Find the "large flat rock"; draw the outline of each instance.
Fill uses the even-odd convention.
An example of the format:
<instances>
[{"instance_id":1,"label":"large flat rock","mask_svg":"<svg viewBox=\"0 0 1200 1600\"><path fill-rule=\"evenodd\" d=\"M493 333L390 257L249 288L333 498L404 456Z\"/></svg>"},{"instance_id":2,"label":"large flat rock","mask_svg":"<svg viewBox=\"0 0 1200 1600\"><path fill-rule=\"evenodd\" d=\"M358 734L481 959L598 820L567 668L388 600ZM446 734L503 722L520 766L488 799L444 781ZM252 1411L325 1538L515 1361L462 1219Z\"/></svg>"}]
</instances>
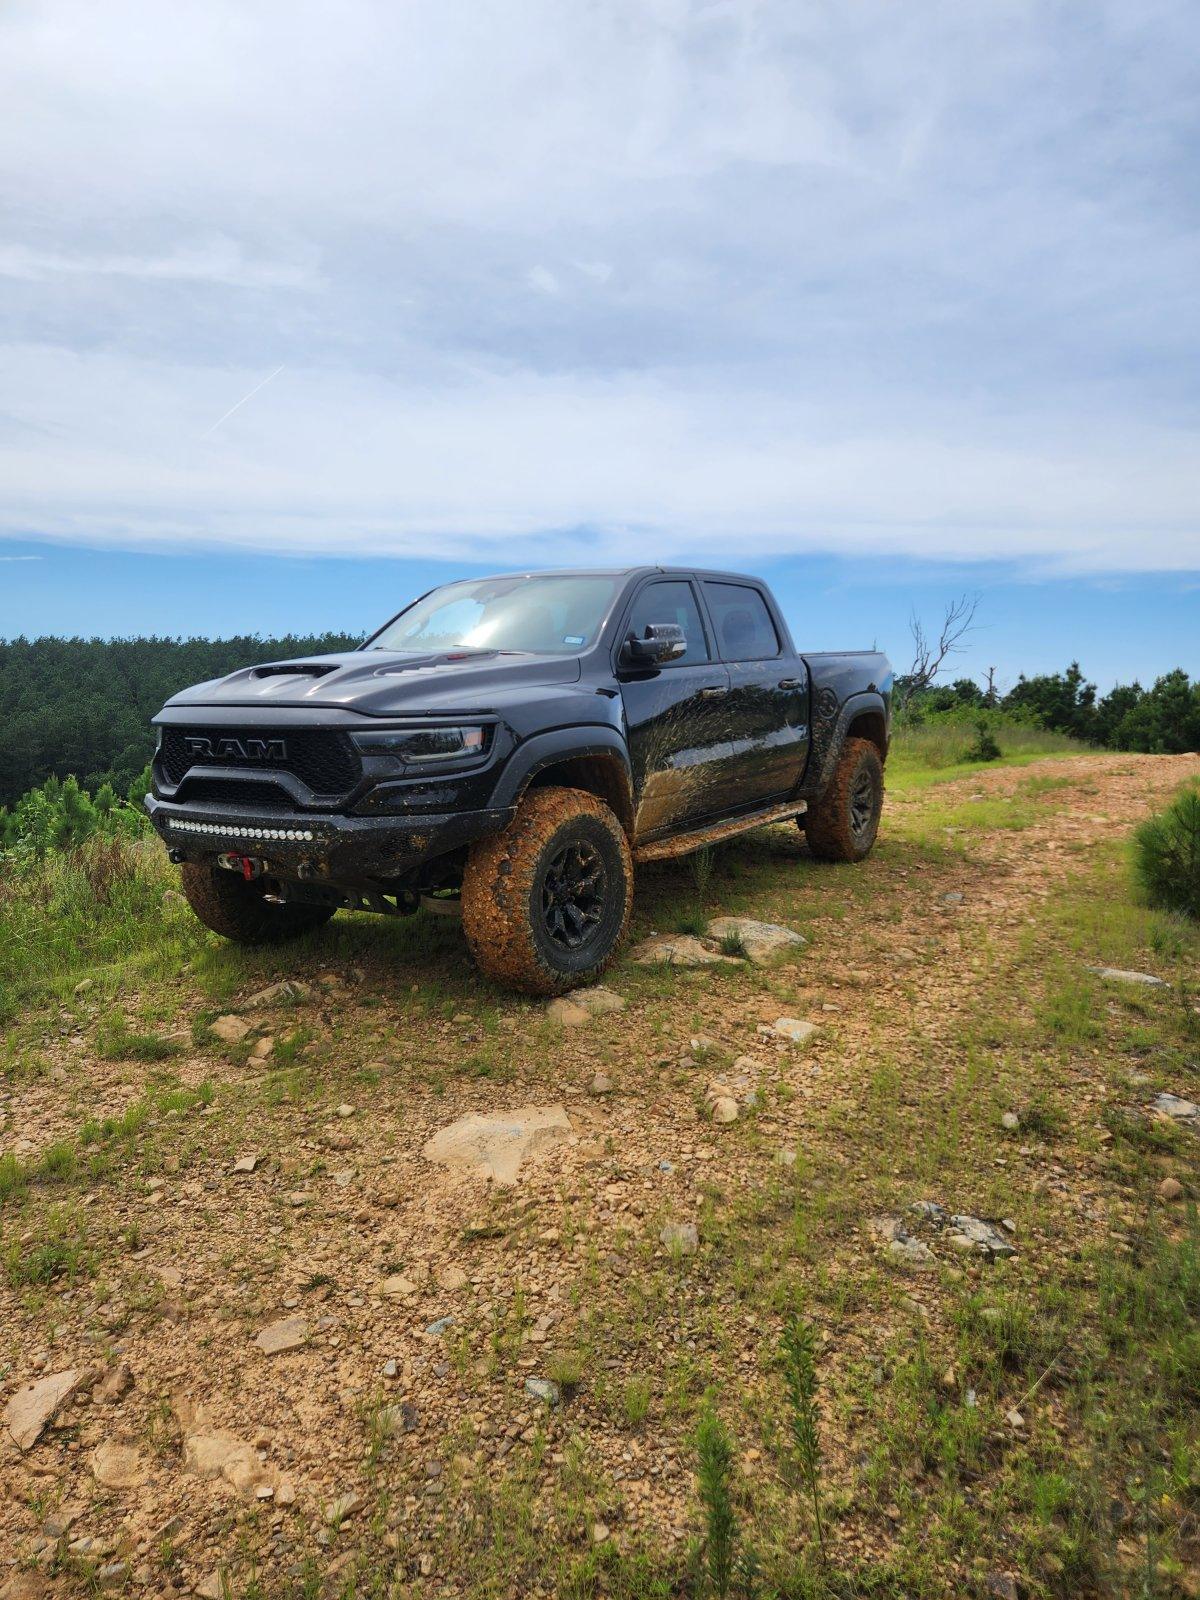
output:
<instances>
[{"instance_id":1,"label":"large flat rock","mask_svg":"<svg viewBox=\"0 0 1200 1600\"><path fill-rule=\"evenodd\" d=\"M13 1440L22 1451L30 1450L61 1404L74 1392L80 1382L81 1374L73 1369L42 1378L26 1385L12 1394L6 1406L3 1420Z\"/></svg>"},{"instance_id":2,"label":"large flat rock","mask_svg":"<svg viewBox=\"0 0 1200 1600\"><path fill-rule=\"evenodd\" d=\"M501 1185L510 1185L517 1182L523 1162L570 1137L573 1130L565 1109L560 1105L520 1107L508 1112L486 1115L468 1114L435 1134L424 1146L423 1155L428 1160L454 1170L490 1179Z\"/></svg>"},{"instance_id":3,"label":"large flat rock","mask_svg":"<svg viewBox=\"0 0 1200 1600\"><path fill-rule=\"evenodd\" d=\"M808 942L804 937L788 927L744 917L718 917L708 924L707 933L710 938L720 941L731 939L738 941L747 958L754 964L767 964L786 951L803 948Z\"/></svg>"}]
</instances>

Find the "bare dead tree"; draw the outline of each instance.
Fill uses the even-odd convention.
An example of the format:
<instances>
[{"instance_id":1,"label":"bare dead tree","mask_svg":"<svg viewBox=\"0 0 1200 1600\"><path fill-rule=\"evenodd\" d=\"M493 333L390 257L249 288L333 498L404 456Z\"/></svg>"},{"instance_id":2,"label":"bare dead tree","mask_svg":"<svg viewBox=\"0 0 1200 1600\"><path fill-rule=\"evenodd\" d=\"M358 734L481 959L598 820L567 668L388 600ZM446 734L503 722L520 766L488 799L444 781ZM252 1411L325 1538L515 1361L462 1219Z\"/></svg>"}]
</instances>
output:
<instances>
[{"instance_id":1,"label":"bare dead tree","mask_svg":"<svg viewBox=\"0 0 1200 1600\"><path fill-rule=\"evenodd\" d=\"M936 641L927 634L920 618L914 611L909 622L913 642L913 661L908 671L901 679L900 697L902 706L907 707L915 695L929 688L941 671L948 657L962 650L965 637L975 628L974 620L980 600L979 595L964 594L947 605Z\"/></svg>"}]
</instances>

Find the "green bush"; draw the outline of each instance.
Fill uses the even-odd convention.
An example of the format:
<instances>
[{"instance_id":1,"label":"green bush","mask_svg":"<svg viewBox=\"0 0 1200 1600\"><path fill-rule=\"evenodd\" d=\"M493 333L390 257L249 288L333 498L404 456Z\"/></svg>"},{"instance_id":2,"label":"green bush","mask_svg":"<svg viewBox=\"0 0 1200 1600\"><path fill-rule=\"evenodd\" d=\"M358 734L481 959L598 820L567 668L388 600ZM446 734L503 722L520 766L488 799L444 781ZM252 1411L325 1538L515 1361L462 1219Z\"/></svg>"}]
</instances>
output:
<instances>
[{"instance_id":1,"label":"green bush","mask_svg":"<svg viewBox=\"0 0 1200 1600\"><path fill-rule=\"evenodd\" d=\"M1183 790L1167 808L1141 824L1134 834L1134 865L1138 881L1150 902L1161 908L1200 919L1200 787L1193 786Z\"/></svg>"},{"instance_id":2,"label":"green bush","mask_svg":"<svg viewBox=\"0 0 1200 1600\"><path fill-rule=\"evenodd\" d=\"M973 762L988 762L1001 759L1003 752L990 730L986 720L980 719L977 725L978 731L976 741L966 750L964 759Z\"/></svg>"}]
</instances>

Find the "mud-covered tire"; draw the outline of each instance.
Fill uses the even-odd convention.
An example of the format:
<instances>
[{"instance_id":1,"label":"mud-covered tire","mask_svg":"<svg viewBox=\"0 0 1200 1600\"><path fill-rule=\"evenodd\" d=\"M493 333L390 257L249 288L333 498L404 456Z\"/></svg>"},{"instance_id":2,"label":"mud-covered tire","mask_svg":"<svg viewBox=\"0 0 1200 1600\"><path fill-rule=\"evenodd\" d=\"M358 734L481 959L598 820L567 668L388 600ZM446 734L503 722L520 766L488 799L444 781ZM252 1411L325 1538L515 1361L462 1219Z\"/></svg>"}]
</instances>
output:
<instances>
[{"instance_id":1,"label":"mud-covered tire","mask_svg":"<svg viewBox=\"0 0 1200 1600\"><path fill-rule=\"evenodd\" d=\"M463 930L474 958L484 973L509 987L533 994L557 994L593 979L613 961L627 934L632 906L633 868L628 839L613 812L591 793L564 787L543 787L528 792L509 828L473 846L464 872L461 897Z\"/></svg>"},{"instance_id":2,"label":"mud-covered tire","mask_svg":"<svg viewBox=\"0 0 1200 1600\"><path fill-rule=\"evenodd\" d=\"M868 740L851 736L846 740L829 784L801 821L812 854L822 861L859 862L870 853L877 835L884 794L882 763L876 746Z\"/></svg>"},{"instance_id":3,"label":"mud-covered tire","mask_svg":"<svg viewBox=\"0 0 1200 1600\"><path fill-rule=\"evenodd\" d=\"M333 916L333 909L314 905L278 905L265 901L262 885L256 880L247 881L230 871L197 863L185 863L181 868L182 890L193 912L211 930L236 943L251 945L280 943L298 937L326 923Z\"/></svg>"}]
</instances>

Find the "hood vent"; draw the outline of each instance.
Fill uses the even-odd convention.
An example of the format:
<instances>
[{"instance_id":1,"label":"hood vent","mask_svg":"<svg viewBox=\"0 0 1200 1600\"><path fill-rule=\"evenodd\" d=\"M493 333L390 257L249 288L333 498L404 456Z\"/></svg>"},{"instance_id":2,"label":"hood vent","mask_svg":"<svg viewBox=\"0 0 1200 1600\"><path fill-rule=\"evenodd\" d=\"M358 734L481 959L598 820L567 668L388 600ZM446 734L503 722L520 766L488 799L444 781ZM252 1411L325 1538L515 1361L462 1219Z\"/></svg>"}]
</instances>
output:
<instances>
[{"instance_id":1,"label":"hood vent","mask_svg":"<svg viewBox=\"0 0 1200 1600\"><path fill-rule=\"evenodd\" d=\"M256 679L260 679L276 676L301 676L320 677L337 670L336 664L309 662L271 664L252 668L251 676Z\"/></svg>"}]
</instances>

